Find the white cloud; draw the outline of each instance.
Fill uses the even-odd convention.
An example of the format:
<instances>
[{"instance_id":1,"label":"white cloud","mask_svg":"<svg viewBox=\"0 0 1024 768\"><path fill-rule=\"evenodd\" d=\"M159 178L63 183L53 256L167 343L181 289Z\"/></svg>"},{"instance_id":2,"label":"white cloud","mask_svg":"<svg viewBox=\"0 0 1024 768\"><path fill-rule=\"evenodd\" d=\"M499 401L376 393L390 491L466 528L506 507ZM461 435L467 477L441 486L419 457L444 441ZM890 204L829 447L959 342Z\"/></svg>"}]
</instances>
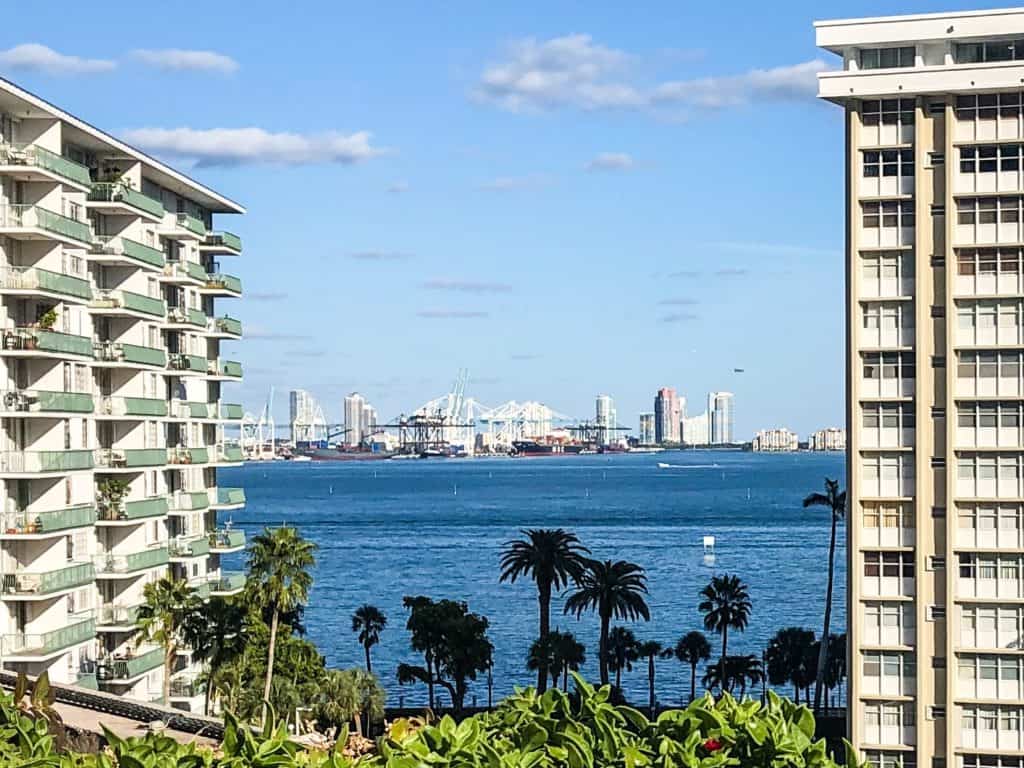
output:
<instances>
[{"instance_id":1,"label":"white cloud","mask_svg":"<svg viewBox=\"0 0 1024 768\"><path fill-rule=\"evenodd\" d=\"M423 283L423 287L427 289L471 293L506 293L512 291L512 286L506 283L482 281L460 280L438 278L429 280Z\"/></svg>"},{"instance_id":2,"label":"white cloud","mask_svg":"<svg viewBox=\"0 0 1024 768\"><path fill-rule=\"evenodd\" d=\"M195 129L185 127L176 129L144 128L126 131L125 139L147 151L182 159L203 167L255 164L303 165L323 163L354 164L383 154L387 151L370 145L371 133L363 131L346 135L339 132L327 132L319 134L275 133L254 127L233 129Z\"/></svg>"},{"instance_id":3,"label":"white cloud","mask_svg":"<svg viewBox=\"0 0 1024 768\"><path fill-rule=\"evenodd\" d=\"M586 163L585 170L590 171L624 171L631 170L634 166L634 161L631 155L624 153L615 153L608 152L601 153Z\"/></svg>"},{"instance_id":4,"label":"white cloud","mask_svg":"<svg viewBox=\"0 0 1024 768\"><path fill-rule=\"evenodd\" d=\"M235 60L226 55L211 51L175 49L138 49L131 52L132 57L144 63L157 68L170 71L209 71L230 74L238 70L239 66Z\"/></svg>"},{"instance_id":5,"label":"white cloud","mask_svg":"<svg viewBox=\"0 0 1024 768\"><path fill-rule=\"evenodd\" d=\"M0 68L28 72L38 72L51 75L91 74L109 72L117 67L114 61L102 59L89 59L71 55L62 54L44 45L32 43L18 45L6 50L0 51Z\"/></svg>"},{"instance_id":6,"label":"white cloud","mask_svg":"<svg viewBox=\"0 0 1024 768\"><path fill-rule=\"evenodd\" d=\"M772 68L756 68L739 74L643 83L630 70L631 55L623 51L599 45L587 34L573 34L541 41L534 38L519 40L509 46L504 60L486 67L471 95L477 100L512 112L573 108L586 110L635 109L663 109L685 107L712 109L739 106L753 101L776 102L811 100L816 93L816 75L827 67L821 59Z\"/></svg>"}]
</instances>

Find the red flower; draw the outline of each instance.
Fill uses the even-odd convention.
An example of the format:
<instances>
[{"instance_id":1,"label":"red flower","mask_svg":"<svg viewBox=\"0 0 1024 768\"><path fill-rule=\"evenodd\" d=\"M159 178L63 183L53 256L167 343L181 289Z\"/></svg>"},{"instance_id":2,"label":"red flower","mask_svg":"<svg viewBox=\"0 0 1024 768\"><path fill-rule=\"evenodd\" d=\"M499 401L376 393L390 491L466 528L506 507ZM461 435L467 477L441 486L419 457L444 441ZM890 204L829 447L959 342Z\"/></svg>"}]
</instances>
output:
<instances>
[{"instance_id":1,"label":"red flower","mask_svg":"<svg viewBox=\"0 0 1024 768\"><path fill-rule=\"evenodd\" d=\"M707 751L712 752L716 751L722 748L722 743L716 738L713 737L706 740L703 744L703 746Z\"/></svg>"}]
</instances>

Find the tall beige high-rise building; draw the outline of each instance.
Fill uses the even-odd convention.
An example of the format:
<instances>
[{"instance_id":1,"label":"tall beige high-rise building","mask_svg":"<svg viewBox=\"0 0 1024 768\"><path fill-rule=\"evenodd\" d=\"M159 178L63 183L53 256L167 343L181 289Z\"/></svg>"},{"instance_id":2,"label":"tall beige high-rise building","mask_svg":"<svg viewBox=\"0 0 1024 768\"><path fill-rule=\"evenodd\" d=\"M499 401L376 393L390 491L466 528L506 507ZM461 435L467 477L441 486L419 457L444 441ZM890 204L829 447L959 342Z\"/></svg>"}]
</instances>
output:
<instances>
[{"instance_id":1,"label":"tall beige high-rise building","mask_svg":"<svg viewBox=\"0 0 1024 768\"><path fill-rule=\"evenodd\" d=\"M852 741L877 766L1022 768L1024 743L1024 371L1024 9L818 22L817 45L841 57L836 70L819 75L819 95L844 108L847 209L848 484L849 727Z\"/></svg>"},{"instance_id":2,"label":"tall beige high-rise building","mask_svg":"<svg viewBox=\"0 0 1024 768\"><path fill-rule=\"evenodd\" d=\"M243 576L221 570L220 555L244 549L244 535L217 520L246 502L242 489L219 486L218 468L241 464L241 450L225 438L225 425L242 420L242 406L225 402L225 386L241 379L241 364L222 357L222 342L241 338L240 321L215 312L215 300L241 295L241 282L219 266L222 258L241 253L239 237L213 227L222 214L244 212L240 205L7 81L0 84L0 466L0 668L36 675L46 671L54 682L86 686L149 702L162 693L163 650L133 636L144 585L168 574L188 581L204 598L241 592ZM202 711L201 668L184 652L170 682L171 706Z\"/></svg>"}]
</instances>

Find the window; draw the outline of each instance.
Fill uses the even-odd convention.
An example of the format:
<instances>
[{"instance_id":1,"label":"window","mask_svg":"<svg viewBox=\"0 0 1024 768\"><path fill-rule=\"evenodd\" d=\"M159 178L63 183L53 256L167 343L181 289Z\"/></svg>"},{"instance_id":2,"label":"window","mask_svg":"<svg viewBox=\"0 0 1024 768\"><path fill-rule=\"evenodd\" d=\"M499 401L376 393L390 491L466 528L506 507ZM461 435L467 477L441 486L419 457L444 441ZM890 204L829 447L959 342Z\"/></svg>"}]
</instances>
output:
<instances>
[{"instance_id":1,"label":"window","mask_svg":"<svg viewBox=\"0 0 1024 768\"><path fill-rule=\"evenodd\" d=\"M899 201L889 200L887 201L870 201L862 203L862 222L864 227L868 229L887 228L910 228L915 226L914 202L910 200Z\"/></svg>"},{"instance_id":2,"label":"window","mask_svg":"<svg viewBox=\"0 0 1024 768\"><path fill-rule=\"evenodd\" d=\"M910 578L914 577L914 561L912 552L884 552L870 551L864 553L864 577Z\"/></svg>"},{"instance_id":3,"label":"window","mask_svg":"<svg viewBox=\"0 0 1024 768\"><path fill-rule=\"evenodd\" d=\"M928 556L926 564L927 570L934 571L945 569L945 556L934 555L932 556Z\"/></svg>"},{"instance_id":4,"label":"window","mask_svg":"<svg viewBox=\"0 0 1024 768\"><path fill-rule=\"evenodd\" d=\"M974 43L958 43L954 45L954 63L959 64L1010 61L1024 59L1024 40L1010 40Z\"/></svg>"},{"instance_id":5,"label":"window","mask_svg":"<svg viewBox=\"0 0 1024 768\"><path fill-rule=\"evenodd\" d=\"M929 621L935 621L944 620L946 617L946 611L945 606L939 605L929 605L926 610L926 619Z\"/></svg>"},{"instance_id":6,"label":"window","mask_svg":"<svg viewBox=\"0 0 1024 768\"><path fill-rule=\"evenodd\" d=\"M882 48L870 49L861 49L859 57L860 69L880 69L914 67L915 48L911 46Z\"/></svg>"},{"instance_id":7,"label":"window","mask_svg":"<svg viewBox=\"0 0 1024 768\"><path fill-rule=\"evenodd\" d=\"M861 105L862 122L864 126L891 125L910 126L914 124L914 99L887 99L885 100L863 101Z\"/></svg>"},{"instance_id":8,"label":"window","mask_svg":"<svg viewBox=\"0 0 1024 768\"><path fill-rule=\"evenodd\" d=\"M931 167L937 167L944 166L945 160L945 154L941 152L928 152L928 165Z\"/></svg>"},{"instance_id":9,"label":"window","mask_svg":"<svg viewBox=\"0 0 1024 768\"><path fill-rule=\"evenodd\" d=\"M914 155L912 149L872 151L864 151L863 174L865 178L889 177L914 177Z\"/></svg>"}]
</instances>

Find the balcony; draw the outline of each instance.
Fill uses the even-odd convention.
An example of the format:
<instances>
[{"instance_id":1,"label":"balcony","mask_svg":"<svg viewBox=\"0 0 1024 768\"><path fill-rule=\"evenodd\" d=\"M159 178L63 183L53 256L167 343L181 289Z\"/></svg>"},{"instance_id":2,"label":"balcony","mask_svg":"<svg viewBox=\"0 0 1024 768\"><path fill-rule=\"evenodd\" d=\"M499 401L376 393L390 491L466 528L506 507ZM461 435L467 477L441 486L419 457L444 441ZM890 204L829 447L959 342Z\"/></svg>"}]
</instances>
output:
<instances>
[{"instance_id":1,"label":"balcony","mask_svg":"<svg viewBox=\"0 0 1024 768\"><path fill-rule=\"evenodd\" d=\"M138 345L106 341L97 343L94 348L94 356L97 361L103 363L121 363L134 366L147 366L164 367L167 363L167 354L163 349L147 347Z\"/></svg>"},{"instance_id":2,"label":"balcony","mask_svg":"<svg viewBox=\"0 0 1024 768\"><path fill-rule=\"evenodd\" d=\"M166 543L139 552L123 555L109 554L97 556L94 560L96 577L124 575L164 566L169 562L169 553Z\"/></svg>"},{"instance_id":3,"label":"balcony","mask_svg":"<svg viewBox=\"0 0 1024 768\"><path fill-rule=\"evenodd\" d=\"M205 292L229 296L240 296L242 292L242 285L240 279L234 276L218 273L212 273L207 276L205 287Z\"/></svg>"},{"instance_id":4,"label":"balcony","mask_svg":"<svg viewBox=\"0 0 1024 768\"><path fill-rule=\"evenodd\" d=\"M129 215L141 215L158 222L163 218L165 211L163 204L159 201L131 188L125 184L118 182L99 182L93 184L86 198L92 207L105 209L109 211Z\"/></svg>"},{"instance_id":5,"label":"balcony","mask_svg":"<svg viewBox=\"0 0 1024 768\"><path fill-rule=\"evenodd\" d=\"M127 469L161 466L167 464L167 454L165 448L145 448L133 449L111 448L101 448L96 451L96 468Z\"/></svg>"},{"instance_id":6,"label":"balcony","mask_svg":"<svg viewBox=\"0 0 1024 768\"><path fill-rule=\"evenodd\" d=\"M19 536L44 536L75 528L93 526L97 516L97 509L92 505L87 504L69 507L65 509L39 512L31 511L12 512L2 515L2 528L0 532L4 537Z\"/></svg>"},{"instance_id":7,"label":"balcony","mask_svg":"<svg viewBox=\"0 0 1024 768\"><path fill-rule=\"evenodd\" d=\"M210 596L229 596L240 593L245 588L246 578L244 573L236 572L222 573L221 577L214 577L209 580Z\"/></svg>"},{"instance_id":8,"label":"balcony","mask_svg":"<svg viewBox=\"0 0 1024 768\"><path fill-rule=\"evenodd\" d=\"M210 552L211 547L208 539L204 537L188 540L176 539L171 542L169 549L171 560L180 560L207 556Z\"/></svg>"},{"instance_id":9,"label":"balcony","mask_svg":"<svg viewBox=\"0 0 1024 768\"><path fill-rule=\"evenodd\" d=\"M167 367L172 370L184 372L201 373L205 373L207 369L208 365L207 359L204 357L179 353L172 353L169 359Z\"/></svg>"},{"instance_id":10,"label":"balcony","mask_svg":"<svg viewBox=\"0 0 1024 768\"><path fill-rule=\"evenodd\" d=\"M0 452L0 474L19 474L62 473L93 468L93 451L86 449L78 450L44 451L20 451Z\"/></svg>"},{"instance_id":11,"label":"balcony","mask_svg":"<svg viewBox=\"0 0 1024 768\"><path fill-rule=\"evenodd\" d=\"M223 361L219 359L208 361L208 372L211 376L229 378L242 378L242 366L240 362L232 361Z\"/></svg>"},{"instance_id":12,"label":"balcony","mask_svg":"<svg viewBox=\"0 0 1024 768\"><path fill-rule=\"evenodd\" d=\"M92 299L92 288L89 281L76 276L59 273L36 267L2 267L0 271L0 290L21 293L40 293L55 294L60 298L71 297L86 300Z\"/></svg>"},{"instance_id":13,"label":"balcony","mask_svg":"<svg viewBox=\"0 0 1024 768\"><path fill-rule=\"evenodd\" d=\"M108 656L97 663L97 678L101 685L105 683L130 681L162 666L164 662L163 651L160 647L137 654Z\"/></svg>"},{"instance_id":14,"label":"balcony","mask_svg":"<svg viewBox=\"0 0 1024 768\"><path fill-rule=\"evenodd\" d=\"M187 309L180 307L170 307L167 311L167 317L166 321L168 325L190 325L205 330L207 326L207 316L200 310L191 308Z\"/></svg>"},{"instance_id":15,"label":"balcony","mask_svg":"<svg viewBox=\"0 0 1024 768\"><path fill-rule=\"evenodd\" d=\"M115 315L121 315L123 311L163 318L166 313L166 305L164 300L124 290L105 290L98 292L94 299L90 302L89 306L96 314Z\"/></svg>"},{"instance_id":16,"label":"balcony","mask_svg":"<svg viewBox=\"0 0 1024 768\"><path fill-rule=\"evenodd\" d=\"M246 504L246 496L243 488L221 487L216 489L216 501L210 503L218 508L236 508Z\"/></svg>"},{"instance_id":17,"label":"balcony","mask_svg":"<svg viewBox=\"0 0 1024 768\"><path fill-rule=\"evenodd\" d=\"M204 464L209 463L209 454L207 448L203 447L175 447L168 450L167 463L173 465L181 465Z\"/></svg>"},{"instance_id":18,"label":"balcony","mask_svg":"<svg viewBox=\"0 0 1024 768\"><path fill-rule=\"evenodd\" d=\"M22 657L26 660L53 655L73 646L92 640L95 636L95 621L90 614L68 614L66 626L40 634L16 633L2 636L2 654L8 662L18 660L17 657Z\"/></svg>"},{"instance_id":19,"label":"balcony","mask_svg":"<svg viewBox=\"0 0 1024 768\"><path fill-rule=\"evenodd\" d=\"M146 417L166 417L168 410L167 401L159 398L125 397L112 396L103 398L97 411L97 416L127 417L148 418Z\"/></svg>"},{"instance_id":20,"label":"balcony","mask_svg":"<svg viewBox=\"0 0 1024 768\"><path fill-rule=\"evenodd\" d=\"M14 390L0 391L0 413L9 414L63 413L92 413L94 409L93 399L91 395L84 393L62 392L26 389L27 390Z\"/></svg>"},{"instance_id":21,"label":"balcony","mask_svg":"<svg viewBox=\"0 0 1024 768\"><path fill-rule=\"evenodd\" d=\"M239 320L226 316L218 318L210 318L207 328L208 334L216 336L224 336L238 338L242 336L242 325Z\"/></svg>"},{"instance_id":22,"label":"balcony","mask_svg":"<svg viewBox=\"0 0 1024 768\"><path fill-rule=\"evenodd\" d=\"M168 497L169 510L173 513L183 513L205 509L209 506L209 498L207 492L203 491L192 492L182 491L177 491Z\"/></svg>"},{"instance_id":23,"label":"balcony","mask_svg":"<svg viewBox=\"0 0 1024 768\"><path fill-rule=\"evenodd\" d=\"M196 680L186 679L172 679L170 682L170 694L171 698L193 698L205 695L206 689L205 683Z\"/></svg>"},{"instance_id":24,"label":"balcony","mask_svg":"<svg viewBox=\"0 0 1024 768\"><path fill-rule=\"evenodd\" d=\"M244 461L244 454L239 446L228 445L226 446L221 446L218 452L218 460L222 463L236 463Z\"/></svg>"},{"instance_id":25,"label":"balcony","mask_svg":"<svg viewBox=\"0 0 1024 768\"><path fill-rule=\"evenodd\" d=\"M168 502L166 497L162 496L139 499L138 500L124 501L117 505L103 505L100 516L100 522L118 522L129 523L155 517L162 517L168 513Z\"/></svg>"},{"instance_id":26,"label":"balcony","mask_svg":"<svg viewBox=\"0 0 1024 768\"><path fill-rule=\"evenodd\" d=\"M0 205L0 232L9 236L27 239L55 239L75 246L90 245L94 237L89 224L34 205L16 204Z\"/></svg>"},{"instance_id":27,"label":"balcony","mask_svg":"<svg viewBox=\"0 0 1024 768\"><path fill-rule=\"evenodd\" d=\"M114 603L104 603L97 611L96 623L98 627L134 628L137 620L138 606L130 606Z\"/></svg>"},{"instance_id":28,"label":"balcony","mask_svg":"<svg viewBox=\"0 0 1024 768\"><path fill-rule=\"evenodd\" d=\"M189 233L199 239L204 239L207 235L207 230L203 221L187 213L181 212L176 214L176 224L178 229Z\"/></svg>"},{"instance_id":29,"label":"balcony","mask_svg":"<svg viewBox=\"0 0 1024 768\"><path fill-rule=\"evenodd\" d=\"M162 270L165 265L165 254L159 249L125 237L100 237L95 240L90 249L90 256L92 260L101 262L114 261L132 265L150 267Z\"/></svg>"},{"instance_id":30,"label":"balcony","mask_svg":"<svg viewBox=\"0 0 1024 768\"><path fill-rule=\"evenodd\" d=\"M6 166L5 174L28 180L52 180L55 175L62 181L70 182L80 188L87 189L91 184L90 172L87 167L43 147L30 144L6 144L0 150L0 165Z\"/></svg>"},{"instance_id":31,"label":"balcony","mask_svg":"<svg viewBox=\"0 0 1024 768\"><path fill-rule=\"evenodd\" d=\"M221 420L241 420L243 417L243 407L239 404L234 404L218 403L218 415Z\"/></svg>"},{"instance_id":32,"label":"balcony","mask_svg":"<svg viewBox=\"0 0 1024 768\"><path fill-rule=\"evenodd\" d=\"M18 327L5 329L3 333L3 350L8 352L13 351L22 351L54 354L60 356L70 355L93 358L93 343L89 337L69 334L38 328Z\"/></svg>"},{"instance_id":33,"label":"balcony","mask_svg":"<svg viewBox=\"0 0 1024 768\"><path fill-rule=\"evenodd\" d=\"M170 417L177 419L205 419L209 418L208 403L177 400L172 400L170 404Z\"/></svg>"},{"instance_id":34,"label":"balcony","mask_svg":"<svg viewBox=\"0 0 1024 768\"><path fill-rule=\"evenodd\" d=\"M95 577L95 569L93 563L76 563L48 571L26 572L18 572L3 575L3 593L12 596L44 596L72 589L93 582Z\"/></svg>"},{"instance_id":35,"label":"balcony","mask_svg":"<svg viewBox=\"0 0 1024 768\"><path fill-rule=\"evenodd\" d=\"M222 253L234 255L240 254L242 250L242 242L240 237L232 233L225 231L211 231L206 234L204 241L200 245L200 249L205 252L214 253Z\"/></svg>"},{"instance_id":36,"label":"balcony","mask_svg":"<svg viewBox=\"0 0 1024 768\"><path fill-rule=\"evenodd\" d=\"M231 529L219 529L208 534L208 538L210 551L217 553L224 553L235 552L245 548L246 541L246 536L244 531Z\"/></svg>"}]
</instances>

